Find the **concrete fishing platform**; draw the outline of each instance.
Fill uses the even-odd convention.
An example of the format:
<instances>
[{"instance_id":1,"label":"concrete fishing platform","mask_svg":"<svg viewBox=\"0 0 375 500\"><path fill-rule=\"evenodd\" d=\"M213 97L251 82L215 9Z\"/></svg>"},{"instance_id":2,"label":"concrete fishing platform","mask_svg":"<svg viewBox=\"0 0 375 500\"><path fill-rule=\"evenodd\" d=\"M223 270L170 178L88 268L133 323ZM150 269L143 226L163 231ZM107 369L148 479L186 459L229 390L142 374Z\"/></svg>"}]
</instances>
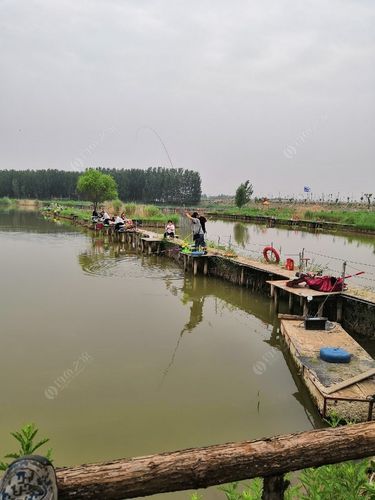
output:
<instances>
[{"instance_id":1,"label":"concrete fishing platform","mask_svg":"<svg viewBox=\"0 0 375 500\"><path fill-rule=\"evenodd\" d=\"M373 407L375 400L375 362L369 354L337 323L332 323L332 330L306 330L302 319L281 319L281 333L289 349L290 353L315 404L324 418L333 413L337 414L342 419L359 422L374 419L373 412ZM332 363L322 360L319 355L320 349L325 347L338 347L344 349L352 354L351 361L347 363Z\"/></svg>"}]
</instances>

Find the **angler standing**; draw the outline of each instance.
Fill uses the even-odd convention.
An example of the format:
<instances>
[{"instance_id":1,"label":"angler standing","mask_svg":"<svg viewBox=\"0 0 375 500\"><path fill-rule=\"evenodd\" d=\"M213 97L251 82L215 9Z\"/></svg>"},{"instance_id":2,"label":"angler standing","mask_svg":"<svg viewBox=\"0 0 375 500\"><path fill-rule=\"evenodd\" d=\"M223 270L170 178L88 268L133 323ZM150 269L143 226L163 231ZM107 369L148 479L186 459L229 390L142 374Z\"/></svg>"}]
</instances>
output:
<instances>
[{"instance_id":1,"label":"angler standing","mask_svg":"<svg viewBox=\"0 0 375 500\"><path fill-rule=\"evenodd\" d=\"M204 238L204 232L200 221L198 217L198 213L194 211L192 215L190 215L187 211L185 214L190 220L192 225L193 239L195 246L195 250L198 250L199 246L205 249L206 245Z\"/></svg>"}]
</instances>

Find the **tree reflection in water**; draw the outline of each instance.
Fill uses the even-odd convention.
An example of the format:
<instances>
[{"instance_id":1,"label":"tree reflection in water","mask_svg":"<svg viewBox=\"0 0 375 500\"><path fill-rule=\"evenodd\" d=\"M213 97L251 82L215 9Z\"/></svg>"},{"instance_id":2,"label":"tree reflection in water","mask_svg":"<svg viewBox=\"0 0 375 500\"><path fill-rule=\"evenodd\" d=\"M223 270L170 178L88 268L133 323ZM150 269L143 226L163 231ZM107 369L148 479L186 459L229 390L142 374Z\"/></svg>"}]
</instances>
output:
<instances>
[{"instance_id":1,"label":"tree reflection in water","mask_svg":"<svg viewBox=\"0 0 375 500\"><path fill-rule=\"evenodd\" d=\"M245 248L247 244L249 241L249 233L247 225L244 224L240 222L236 223L235 223L233 227L233 231L234 239L237 244L243 248Z\"/></svg>"},{"instance_id":2,"label":"tree reflection in water","mask_svg":"<svg viewBox=\"0 0 375 500\"><path fill-rule=\"evenodd\" d=\"M205 295L201 288L195 289L196 279L190 280L186 278L184 280L184 285L182 289L182 301L184 305L191 301L189 320L183 327L178 337L177 342L173 350L172 355L167 367L164 371L160 386L162 386L171 367L173 366L175 358L183 336L185 332L191 332L203 321L203 308L205 299ZM172 284L171 280L165 280L167 289L169 289L175 296L178 293L177 288Z\"/></svg>"}]
</instances>

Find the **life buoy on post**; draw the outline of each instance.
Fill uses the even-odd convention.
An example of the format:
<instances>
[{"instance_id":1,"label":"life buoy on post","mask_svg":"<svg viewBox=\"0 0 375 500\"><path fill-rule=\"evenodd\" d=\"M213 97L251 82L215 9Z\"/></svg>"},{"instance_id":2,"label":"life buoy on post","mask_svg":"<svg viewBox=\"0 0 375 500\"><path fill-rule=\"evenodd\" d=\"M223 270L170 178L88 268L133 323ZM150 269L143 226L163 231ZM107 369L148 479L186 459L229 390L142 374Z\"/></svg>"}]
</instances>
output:
<instances>
[{"instance_id":1,"label":"life buoy on post","mask_svg":"<svg viewBox=\"0 0 375 500\"><path fill-rule=\"evenodd\" d=\"M263 255L265 259L268 263L274 263L278 264L280 261L280 256L276 249L271 246L266 246L263 251ZM272 259L271 260L270 255L273 255L274 259Z\"/></svg>"}]
</instances>

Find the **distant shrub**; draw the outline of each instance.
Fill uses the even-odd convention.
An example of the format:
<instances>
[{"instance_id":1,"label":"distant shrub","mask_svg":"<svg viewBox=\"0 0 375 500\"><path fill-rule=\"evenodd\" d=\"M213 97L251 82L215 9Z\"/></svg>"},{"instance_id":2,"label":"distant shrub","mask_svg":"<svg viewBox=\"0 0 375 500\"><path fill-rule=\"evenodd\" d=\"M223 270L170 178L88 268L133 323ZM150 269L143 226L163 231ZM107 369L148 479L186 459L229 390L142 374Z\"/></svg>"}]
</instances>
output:
<instances>
[{"instance_id":1,"label":"distant shrub","mask_svg":"<svg viewBox=\"0 0 375 500\"><path fill-rule=\"evenodd\" d=\"M0 198L0 205L10 205L12 202L13 201L9 198L7 197L4 197Z\"/></svg>"},{"instance_id":2,"label":"distant shrub","mask_svg":"<svg viewBox=\"0 0 375 500\"><path fill-rule=\"evenodd\" d=\"M314 219L314 213L312 211L308 210L304 212L304 218L307 219Z\"/></svg>"},{"instance_id":3,"label":"distant shrub","mask_svg":"<svg viewBox=\"0 0 375 500\"><path fill-rule=\"evenodd\" d=\"M153 217L157 216L162 215L162 214L161 210L157 207L153 205L145 205L143 210L146 217Z\"/></svg>"},{"instance_id":4,"label":"distant shrub","mask_svg":"<svg viewBox=\"0 0 375 500\"><path fill-rule=\"evenodd\" d=\"M122 203L120 199L116 199L112 201L113 211L114 209L115 214L119 214L122 206Z\"/></svg>"},{"instance_id":5,"label":"distant shrub","mask_svg":"<svg viewBox=\"0 0 375 500\"><path fill-rule=\"evenodd\" d=\"M126 216L132 218L130 217L134 216L137 208L137 205L134 203L128 203L124 204L124 209Z\"/></svg>"}]
</instances>

